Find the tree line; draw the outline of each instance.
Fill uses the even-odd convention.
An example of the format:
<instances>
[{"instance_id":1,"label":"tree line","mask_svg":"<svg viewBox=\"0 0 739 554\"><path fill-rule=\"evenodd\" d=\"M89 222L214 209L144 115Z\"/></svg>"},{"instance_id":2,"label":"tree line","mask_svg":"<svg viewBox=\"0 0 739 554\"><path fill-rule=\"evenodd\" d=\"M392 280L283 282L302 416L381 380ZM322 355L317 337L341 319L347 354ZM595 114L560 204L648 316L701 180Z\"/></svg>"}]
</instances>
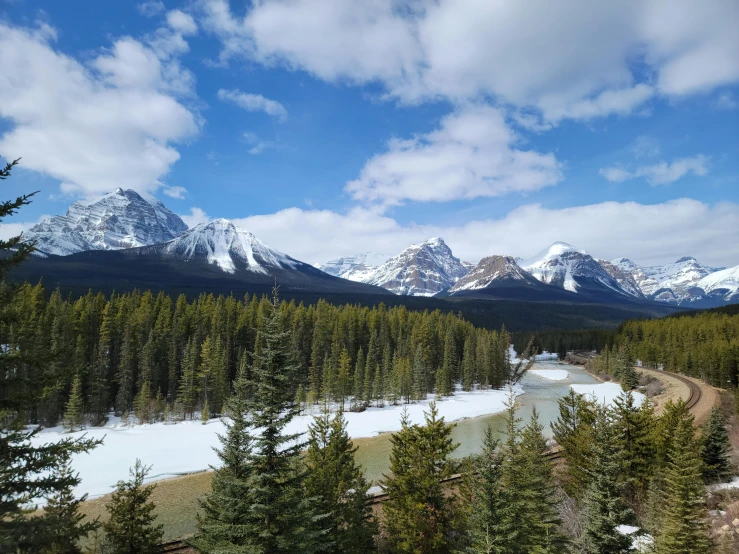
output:
<instances>
[{"instance_id":1,"label":"tree line","mask_svg":"<svg viewBox=\"0 0 739 554\"><path fill-rule=\"evenodd\" d=\"M725 313L721 310L713 311L649 320L630 320L622 324L618 331L611 349L604 352L604 356L609 356L614 350L627 349L631 358L639 361L647 367L657 368L701 379L715 386L723 388L736 388L739 383L739 313Z\"/></svg>"},{"instance_id":2,"label":"tree line","mask_svg":"<svg viewBox=\"0 0 739 554\"><path fill-rule=\"evenodd\" d=\"M110 412L145 422L167 419L220 416L238 370L252 371L264 345L264 321L271 304L267 297L248 296L243 299L205 294L190 302L184 295L178 297L137 291L107 296L90 292L81 298L63 297L57 290L46 296L43 284L12 286L2 283L0 293L11 299L1 308L4 316L0 322L0 342L8 353L24 351L28 354L15 370L21 378L14 393L34 395L24 407L24 421L52 427L61 421L70 428L103 423ZM291 346L296 352L298 368L287 387L301 405L327 403L349 410L422 400L432 391L442 396L452 394L455 388L500 387L509 377L509 335L504 329L496 332L476 328L459 316L435 312L414 312L401 307L386 308L383 304L370 308L354 305L334 306L322 300L313 306L284 301L279 307L283 331L290 333Z\"/></svg>"}]
</instances>

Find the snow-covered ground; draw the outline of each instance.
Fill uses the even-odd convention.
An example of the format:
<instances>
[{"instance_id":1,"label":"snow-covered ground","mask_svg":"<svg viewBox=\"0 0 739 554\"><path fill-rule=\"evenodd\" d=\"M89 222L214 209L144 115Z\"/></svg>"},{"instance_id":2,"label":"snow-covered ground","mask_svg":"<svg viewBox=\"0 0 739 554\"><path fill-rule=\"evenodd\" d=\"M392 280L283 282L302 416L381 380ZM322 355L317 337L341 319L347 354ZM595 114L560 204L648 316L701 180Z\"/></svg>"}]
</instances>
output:
<instances>
[{"instance_id":1,"label":"snow-covered ground","mask_svg":"<svg viewBox=\"0 0 739 554\"><path fill-rule=\"evenodd\" d=\"M567 370L553 369L532 369L528 371L534 375L541 377L548 380L558 381L567 379L569 377L569 373Z\"/></svg>"},{"instance_id":2,"label":"snow-covered ground","mask_svg":"<svg viewBox=\"0 0 739 554\"><path fill-rule=\"evenodd\" d=\"M77 495L86 493L93 497L109 493L118 480L127 479L129 469L138 457L145 465L153 465L150 480L204 470L219 462L213 448L219 446L217 434L225 431L223 423L215 418L204 425L199 421L189 421L172 424L160 423L130 427L122 426L117 418L112 418L107 426L73 433L64 433L61 427L45 429L35 438L34 443L39 444L72 437L104 438L104 443L90 453L74 456L73 467L83 479L75 491ZM354 438L370 437L380 433L400 430L401 413L406 409L412 423L423 423L423 414L434 397L429 394L429 399L419 403L381 408L370 408L360 413L346 413L349 435ZM457 391L455 395L437 403L440 415L450 421L502 412L509 390L479 390L470 392ZM314 416L304 415L294 419L287 429L288 433L305 432ZM517 386L513 393L522 394L523 390Z\"/></svg>"},{"instance_id":3,"label":"snow-covered ground","mask_svg":"<svg viewBox=\"0 0 739 554\"><path fill-rule=\"evenodd\" d=\"M582 394L589 398L593 398L600 403L611 405L614 403L615 399L624 394L621 384L609 382L610 383L592 384L574 384L569 386L577 393ZM635 406L641 406L645 398L643 394L637 392L633 392L634 402Z\"/></svg>"}]
</instances>

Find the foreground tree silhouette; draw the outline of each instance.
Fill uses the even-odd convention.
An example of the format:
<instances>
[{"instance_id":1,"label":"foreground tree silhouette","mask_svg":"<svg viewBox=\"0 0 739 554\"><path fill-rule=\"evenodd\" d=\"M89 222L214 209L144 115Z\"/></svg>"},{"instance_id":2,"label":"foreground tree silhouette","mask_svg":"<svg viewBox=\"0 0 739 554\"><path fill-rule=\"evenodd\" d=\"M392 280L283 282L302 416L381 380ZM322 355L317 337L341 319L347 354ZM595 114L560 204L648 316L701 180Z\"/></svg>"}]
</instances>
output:
<instances>
[{"instance_id":1,"label":"foreground tree silhouette","mask_svg":"<svg viewBox=\"0 0 739 554\"><path fill-rule=\"evenodd\" d=\"M143 466L138 458L135 465L130 471L131 477L128 481L119 481L107 507L111 517L103 526L105 533L105 545L103 550L105 554L153 554L159 552L159 544L162 539L162 525L155 525L156 517L153 512L156 507L149 499L156 485L146 486L142 485L151 467Z\"/></svg>"},{"instance_id":2,"label":"foreground tree silhouette","mask_svg":"<svg viewBox=\"0 0 739 554\"><path fill-rule=\"evenodd\" d=\"M52 545L56 536L63 531L70 520L50 511L33 518L27 516L37 508L32 502L40 498L53 499L65 505L65 509L76 513L76 506L67 503L69 491L79 483L79 477L66 470L72 454L90 451L101 441L64 439L58 443L33 446L30 441L40 430L29 430L23 425L35 404L44 383L29 377L32 370L52 362L48 358L44 359L34 352L23 350L10 342L0 346L0 469L0 552L27 553L37 554ZM25 260L34 250L34 244L23 242L21 235L0 241L0 282L11 269ZM18 315L11 309L18 287L2 283L0 287L0 329L6 337ZM30 203L31 194L21 196L12 201L0 201L0 220L13 215L24 206ZM17 160L0 167L0 180L8 179Z\"/></svg>"},{"instance_id":3,"label":"foreground tree silhouette","mask_svg":"<svg viewBox=\"0 0 739 554\"><path fill-rule=\"evenodd\" d=\"M305 493L306 469L301 455L306 445L299 434L286 434L286 427L300 410L295 402L294 375L297 370L289 333L285 332L276 292L261 332L261 349L254 354L250 380L241 369L236 384L236 392L228 407L232 419L226 435L220 438L222 447L218 452L224 466L215 473L212 492L203 503L204 513L199 523L200 533L191 543L202 553L222 553L307 554L324 551L329 547L324 526L326 515L317 513L315 504Z\"/></svg>"}]
</instances>

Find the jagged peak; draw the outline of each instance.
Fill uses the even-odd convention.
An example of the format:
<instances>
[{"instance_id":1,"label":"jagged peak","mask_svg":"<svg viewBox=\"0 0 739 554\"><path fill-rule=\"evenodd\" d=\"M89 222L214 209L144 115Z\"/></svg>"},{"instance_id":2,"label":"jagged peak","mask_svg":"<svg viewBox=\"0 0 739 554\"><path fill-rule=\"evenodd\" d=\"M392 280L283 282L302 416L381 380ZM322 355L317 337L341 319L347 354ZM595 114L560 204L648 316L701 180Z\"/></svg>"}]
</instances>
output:
<instances>
[{"instance_id":1,"label":"jagged peak","mask_svg":"<svg viewBox=\"0 0 739 554\"><path fill-rule=\"evenodd\" d=\"M696 258L692 256L684 256L679 259L674 263L677 264L688 262L697 262Z\"/></svg>"}]
</instances>

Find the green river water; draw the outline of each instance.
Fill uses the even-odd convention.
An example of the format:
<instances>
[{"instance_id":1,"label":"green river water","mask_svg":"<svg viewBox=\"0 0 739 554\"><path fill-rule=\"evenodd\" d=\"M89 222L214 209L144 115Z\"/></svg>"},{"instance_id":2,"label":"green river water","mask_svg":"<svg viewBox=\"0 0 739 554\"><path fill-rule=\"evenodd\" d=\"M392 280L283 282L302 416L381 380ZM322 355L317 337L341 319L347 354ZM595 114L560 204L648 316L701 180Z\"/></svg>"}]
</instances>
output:
<instances>
[{"instance_id":1,"label":"green river water","mask_svg":"<svg viewBox=\"0 0 739 554\"><path fill-rule=\"evenodd\" d=\"M528 422L534 405L538 411L547 436L551 436L550 423L556 420L558 415L557 400L568 393L570 384L589 384L598 382L595 378L588 374L580 367L553 361L542 361L535 364L534 369L566 369L569 373L568 379L554 382L529 373L520 381L525 393L517 398L520 406L518 414L524 422ZM455 457L464 457L481 451L484 432L488 426L492 426L493 430L502 436L504 425L504 414L497 414L466 419L457 421L453 433L453 438L460 445L455 452ZM365 469L366 477L375 483L388 471L391 447L390 434L386 433L372 438L354 439L358 449L356 456L357 460Z\"/></svg>"}]
</instances>

